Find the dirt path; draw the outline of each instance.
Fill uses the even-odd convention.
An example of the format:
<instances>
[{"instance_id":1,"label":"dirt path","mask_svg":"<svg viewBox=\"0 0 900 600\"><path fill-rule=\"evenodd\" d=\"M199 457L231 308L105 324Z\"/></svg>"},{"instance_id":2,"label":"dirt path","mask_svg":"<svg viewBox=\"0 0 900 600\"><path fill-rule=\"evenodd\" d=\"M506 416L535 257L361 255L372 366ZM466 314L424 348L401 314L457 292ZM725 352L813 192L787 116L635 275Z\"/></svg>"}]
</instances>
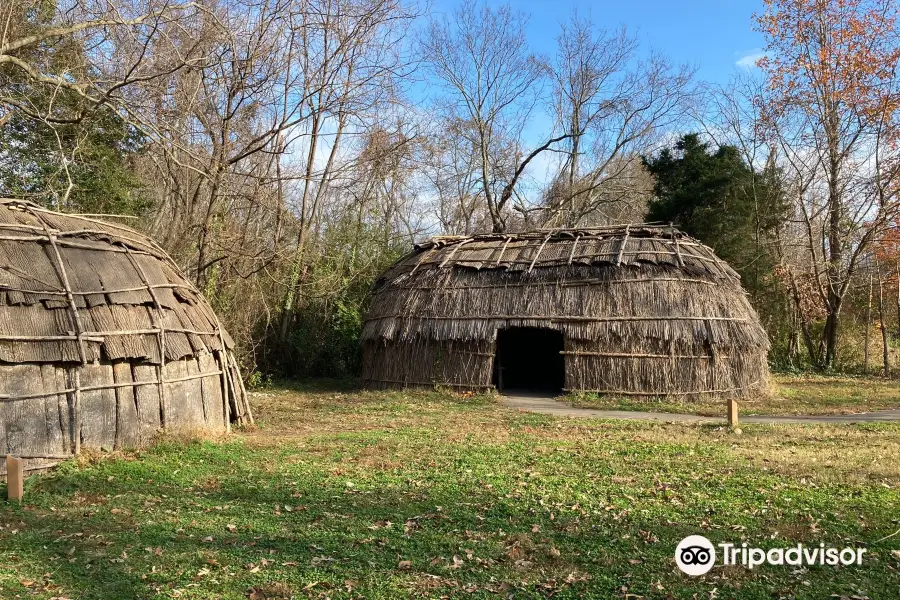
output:
<instances>
[{"instance_id":1,"label":"dirt path","mask_svg":"<svg viewBox=\"0 0 900 600\"><path fill-rule=\"evenodd\" d=\"M682 422L697 423L701 422L722 423L726 422L726 418L687 414L671 413L589 409L573 407L551 397L520 395L502 395L501 405L514 409L557 416L592 418L640 420L650 420L670 422ZM746 423L765 424L844 423L900 421L900 409L893 409L847 415L797 416L741 416L740 421Z\"/></svg>"}]
</instances>

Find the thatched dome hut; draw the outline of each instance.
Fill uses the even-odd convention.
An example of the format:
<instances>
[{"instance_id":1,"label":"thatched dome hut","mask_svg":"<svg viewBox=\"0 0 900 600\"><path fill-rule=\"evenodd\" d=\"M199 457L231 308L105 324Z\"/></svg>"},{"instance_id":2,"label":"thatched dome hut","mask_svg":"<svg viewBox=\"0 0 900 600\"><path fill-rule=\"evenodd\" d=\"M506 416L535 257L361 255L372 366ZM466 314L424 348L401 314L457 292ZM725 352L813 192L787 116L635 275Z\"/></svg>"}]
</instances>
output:
<instances>
[{"instance_id":1,"label":"thatched dome hut","mask_svg":"<svg viewBox=\"0 0 900 600\"><path fill-rule=\"evenodd\" d=\"M614 227L436 238L418 246L387 271L374 285L372 304L363 328L363 381L371 387L390 387L443 385L461 389L515 389L582 390L622 396L743 397L766 385L768 339L740 283L739 276L707 247L671 227L632 225Z\"/></svg>"},{"instance_id":2,"label":"thatched dome hut","mask_svg":"<svg viewBox=\"0 0 900 600\"><path fill-rule=\"evenodd\" d=\"M135 448L150 440L160 429L226 430L231 422L251 419L228 334L221 327L212 309L161 248L149 239L127 227L84 216L60 214L21 200L0 199L0 453L28 458L32 468L77 453L82 448Z\"/></svg>"}]
</instances>

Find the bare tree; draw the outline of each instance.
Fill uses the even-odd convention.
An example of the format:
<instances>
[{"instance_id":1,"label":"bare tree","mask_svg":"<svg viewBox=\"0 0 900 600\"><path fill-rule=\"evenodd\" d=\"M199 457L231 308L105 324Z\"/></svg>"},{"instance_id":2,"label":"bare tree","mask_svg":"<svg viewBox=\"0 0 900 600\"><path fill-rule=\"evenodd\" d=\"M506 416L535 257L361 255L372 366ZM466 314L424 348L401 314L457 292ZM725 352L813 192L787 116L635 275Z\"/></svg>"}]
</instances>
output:
<instances>
[{"instance_id":1,"label":"bare tree","mask_svg":"<svg viewBox=\"0 0 900 600\"><path fill-rule=\"evenodd\" d=\"M423 152L422 175L427 182L428 192L436 197L434 211L438 216L441 232L453 234L469 234L491 227L480 192L479 182L481 181L477 146L471 142L478 137L464 131L472 125L469 121L448 118L438 122L426 136ZM486 216L487 220L486 228L482 221Z\"/></svg>"},{"instance_id":2,"label":"bare tree","mask_svg":"<svg viewBox=\"0 0 900 600\"><path fill-rule=\"evenodd\" d=\"M172 50L174 46L162 31L180 28L180 23L194 18L202 11L197 5L159 0L140 0L115 2L83 0L57 5L33 1L0 3L0 125L15 129L26 147L37 152L23 158L47 163L47 157L37 158L42 145L55 147L55 172L39 177L29 174L34 184L27 194L60 209L69 209L78 204L71 199L76 189L75 171L88 172L92 167L85 156L92 144L112 144L113 131L120 132L119 138L136 138L130 112L135 90L142 85L165 78L189 64L189 59ZM164 65L152 58L156 49L167 57ZM103 199L90 199L90 204L106 204Z\"/></svg>"},{"instance_id":3,"label":"bare tree","mask_svg":"<svg viewBox=\"0 0 900 600\"><path fill-rule=\"evenodd\" d=\"M335 178L352 160L339 165L343 140L349 135L365 135L366 124L377 118L380 110L396 101L397 78L409 69L410 60L403 50L408 26L415 15L398 0L320 0L321 6L305 9L302 14L302 37L297 59L297 70L304 74L305 97L298 105L305 114L303 151L305 155L299 205L294 208L299 220L291 267L281 308L282 316L279 338L285 342L296 308L295 300L303 278L304 256L312 225Z\"/></svg>"},{"instance_id":4,"label":"bare tree","mask_svg":"<svg viewBox=\"0 0 900 600\"><path fill-rule=\"evenodd\" d=\"M551 137L522 158L520 141L523 128L534 107L544 71L540 62L529 50L525 37L526 17L505 5L495 10L467 0L446 20L432 20L421 44L424 59L430 70L443 85L446 93L437 103L451 122L466 125L455 129L464 141L463 147L470 146L475 150L478 163L478 189L490 216L493 230L499 232L506 230L507 212L516 185L530 162L538 155L565 137Z\"/></svg>"},{"instance_id":5,"label":"bare tree","mask_svg":"<svg viewBox=\"0 0 900 600\"><path fill-rule=\"evenodd\" d=\"M167 75L145 59L147 49L154 44L164 44L164 37L159 35L160 29L190 18L199 11L193 3L174 3L163 0L139 0L116 2L96 0L77 0L69 6L57 6L53 15L39 20L29 18L28 14L46 14L46 6L36 1L3 3L0 9L0 105L7 111L19 111L30 117L57 123L72 123L84 118L85 113L100 105L113 104L119 109L126 110L125 93L131 85ZM50 103L38 108L29 100L35 88L69 91L85 101L79 105ZM67 60L57 60L58 55L74 45L78 51L68 53ZM174 61L169 64L170 69L184 67L184 62ZM113 63L107 61L109 50L117 53Z\"/></svg>"},{"instance_id":6,"label":"bare tree","mask_svg":"<svg viewBox=\"0 0 900 600\"><path fill-rule=\"evenodd\" d=\"M645 178L640 177L640 155L654 150L661 136L678 123L693 100L692 69L686 66L675 67L666 59L655 53L642 60L636 60L637 41L623 28L612 32L598 27L591 20L575 14L563 27L557 39L557 51L549 70L553 85L553 109L564 143L561 163L549 194L544 220L547 224L573 226L581 223L594 212L602 220L603 206L639 197L647 191Z\"/></svg>"}]
</instances>

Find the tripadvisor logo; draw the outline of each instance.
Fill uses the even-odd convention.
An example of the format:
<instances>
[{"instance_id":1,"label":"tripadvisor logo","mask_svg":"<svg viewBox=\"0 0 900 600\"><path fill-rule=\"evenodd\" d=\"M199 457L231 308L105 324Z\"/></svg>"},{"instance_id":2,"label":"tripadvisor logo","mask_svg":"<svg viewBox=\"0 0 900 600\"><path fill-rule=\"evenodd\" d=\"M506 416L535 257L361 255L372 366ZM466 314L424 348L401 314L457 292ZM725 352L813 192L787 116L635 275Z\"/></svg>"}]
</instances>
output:
<instances>
[{"instance_id":1,"label":"tripadvisor logo","mask_svg":"<svg viewBox=\"0 0 900 600\"><path fill-rule=\"evenodd\" d=\"M741 565L751 570L763 564L800 566L801 565L821 565L838 566L861 565L866 548L842 548L826 547L824 543L812 547L801 544L788 548L774 548L767 550L751 547L746 542L738 546L732 543L720 543L716 546L721 549L723 566ZM711 541L702 536L692 535L683 539L677 546L675 552L675 561L681 571L692 576L698 576L707 573L716 562L716 551Z\"/></svg>"}]
</instances>

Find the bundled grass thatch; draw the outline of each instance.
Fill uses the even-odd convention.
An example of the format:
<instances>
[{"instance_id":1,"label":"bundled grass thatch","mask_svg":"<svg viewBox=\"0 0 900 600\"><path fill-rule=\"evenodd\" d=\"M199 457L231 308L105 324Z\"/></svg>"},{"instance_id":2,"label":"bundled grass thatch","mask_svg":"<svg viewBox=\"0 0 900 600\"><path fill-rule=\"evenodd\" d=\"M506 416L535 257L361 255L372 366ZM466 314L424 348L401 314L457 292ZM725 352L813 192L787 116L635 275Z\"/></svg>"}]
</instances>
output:
<instances>
[{"instance_id":1,"label":"bundled grass thatch","mask_svg":"<svg viewBox=\"0 0 900 600\"><path fill-rule=\"evenodd\" d=\"M181 275L176 265L154 242L129 228L84 216L59 214L20 200L0 199L0 453L27 458L32 469L77 453L83 448L131 448L149 441L159 430L228 430L230 422L252 421L232 349L233 343L200 293Z\"/></svg>"},{"instance_id":2,"label":"bundled grass thatch","mask_svg":"<svg viewBox=\"0 0 900 600\"><path fill-rule=\"evenodd\" d=\"M617 227L437 238L418 246L376 281L373 301L363 329L363 379L370 386L444 385L474 389L491 387L497 330L510 327L552 328L564 334L565 388L621 395L654 395L743 397L766 385L768 340L735 272L705 246L670 227L633 225Z\"/></svg>"}]
</instances>

